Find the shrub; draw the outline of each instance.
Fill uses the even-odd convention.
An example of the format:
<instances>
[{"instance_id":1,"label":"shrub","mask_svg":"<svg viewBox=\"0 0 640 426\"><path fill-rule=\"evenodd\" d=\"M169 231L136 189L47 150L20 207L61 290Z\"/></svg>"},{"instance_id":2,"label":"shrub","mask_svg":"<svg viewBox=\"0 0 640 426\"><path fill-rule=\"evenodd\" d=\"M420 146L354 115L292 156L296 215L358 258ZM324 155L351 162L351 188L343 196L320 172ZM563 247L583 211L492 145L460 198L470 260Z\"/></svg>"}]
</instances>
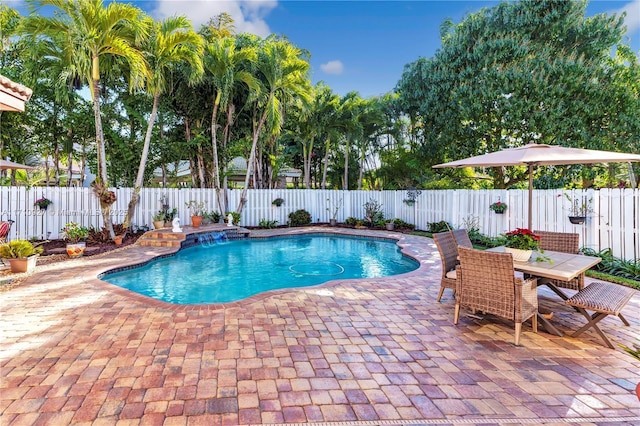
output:
<instances>
[{"instance_id":1,"label":"shrub","mask_svg":"<svg viewBox=\"0 0 640 426\"><path fill-rule=\"evenodd\" d=\"M393 221L395 228L406 229L414 229L415 227L414 225L406 222L401 219L397 218L393 220Z\"/></svg>"},{"instance_id":2,"label":"shrub","mask_svg":"<svg viewBox=\"0 0 640 426\"><path fill-rule=\"evenodd\" d=\"M31 256L35 254L39 254L43 252L43 248L39 246L34 246L30 241L26 240L14 240L7 242L0 245L0 258L25 258Z\"/></svg>"},{"instance_id":3,"label":"shrub","mask_svg":"<svg viewBox=\"0 0 640 426\"><path fill-rule=\"evenodd\" d=\"M77 243L84 240L88 237L89 233L89 229L86 227L80 225L76 222L68 222L62 229L63 239L67 240L70 243Z\"/></svg>"},{"instance_id":4,"label":"shrub","mask_svg":"<svg viewBox=\"0 0 640 426\"><path fill-rule=\"evenodd\" d=\"M364 220L371 226L375 225L384 227L384 216L382 210L382 205L373 199L371 199L364 204L365 215Z\"/></svg>"},{"instance_id":5,"label":"shrub","mask_svg":"<svg viewBox=\"0 0 640 426\"><path fill-rule=\"evenodd\" d=\"M640 263L639 259L629 260L614 257L610 248L605 249L598 252L590 248L581 248L582 253L589 256L601 257L601 262L594 266L592 269L609 274L637 281L640 281Z\"/></svg>"},{"instance_id":6,"label":"shrub","mask_svg":"<svg viewBox=\"0 0 640 426\"><path fill-rule=\"evenodd\" d=\"M357 219L354 217L349 217L345 219L345 224L351 226L355 226L357 222Z\"/></svg>"},{"instance_id":7,"label":"shrub","mask_svg":"<svg viewBox=\"0 0 640 426\"><path fill-rule=\"evenodd\" d=\"M275 220L261 219L259 222L259 228L267 229L271 229L276 227L279 221Z\"/></svg>"},{"instance_id":8,"label":"shrub","mask_svg":"<svg viewBox=\"0 0 640 426\"><path fill-rule=\"evenodd\" d=\"M301 209L294 212L290 213L288 217L290 226L302 226L309 225L312 220L310 213L303 209Z\"/></svg>"},{"instance_id":9,"label":"shrub","mask_svg":"<svg viewBox=\"0 0 640 426\"><path fill-rule=\"evenodd\" d=\"M439 222L432 222L428 223L428 232L432 233L436 233L448 231L454 228L447 222L445 221L441 221Z\"/></svg>"},{"instance_id":10,"label":"shrub","mask_svg":"<svg viewBox=\"0 0 640 426\"><path fill-rule=\"evenodd\" d=\"M105 243L111 241L111 237L109 231L104 226L99 230L94 227L89 228L86 240L88 244L100 244ZM122 224L113 224L113 230L116 235L124 235L126 230Z\"/></svg>"},{"instance_id":11,"label":"shrub","mask_svg":"<svg viewBox=\"0 0 640 426\"><path fill-rule=\"evenodd\" d=\"M211 223L219 223L221 216L219 212L215 211L210 211L212 212L203 212L203 217L204 219L208 219Z\"/></svg>"}]
</instances>

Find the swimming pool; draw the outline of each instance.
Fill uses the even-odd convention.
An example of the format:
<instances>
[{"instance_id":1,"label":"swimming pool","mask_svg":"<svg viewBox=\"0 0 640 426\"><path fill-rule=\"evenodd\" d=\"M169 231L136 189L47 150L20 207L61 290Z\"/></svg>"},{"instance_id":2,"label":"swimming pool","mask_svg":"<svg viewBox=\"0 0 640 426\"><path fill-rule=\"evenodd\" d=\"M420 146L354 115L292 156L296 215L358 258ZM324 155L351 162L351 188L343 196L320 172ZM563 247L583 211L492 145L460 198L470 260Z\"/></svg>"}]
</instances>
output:
<instances>
[{"instance_id":1,"label":"swimming pool","mask_svg":"<svg viewBox=\"0 0 640 426\"><path fill-rule=\"evenodd\" d=\"M100 278L105 281L144 295L170 303L183 304L222 303L240 300L256 294L276 289L311 286L337 279L371 278L395 275L412 271L419 267L418 262L402 255L395 241L377 239L342 236L314 235L307 235L239 240L208 245L200 245L181 250L174 255L152 261L145 265L117 272L103 274Z\"/></svg>"}]
</instances>

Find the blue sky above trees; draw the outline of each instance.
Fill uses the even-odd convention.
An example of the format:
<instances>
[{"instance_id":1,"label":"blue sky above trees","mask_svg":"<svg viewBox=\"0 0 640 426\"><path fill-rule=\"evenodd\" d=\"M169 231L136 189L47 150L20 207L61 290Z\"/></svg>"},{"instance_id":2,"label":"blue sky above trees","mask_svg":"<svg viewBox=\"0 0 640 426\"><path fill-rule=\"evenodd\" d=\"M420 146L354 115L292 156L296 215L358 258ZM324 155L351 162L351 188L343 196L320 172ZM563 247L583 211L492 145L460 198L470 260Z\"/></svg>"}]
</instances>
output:
<instances>
[{"instance_id":1,"label":"blue sky above trees","mask_svg":"<svg viewBox=\"0 0 640 426\"><path fill-rule=\"evenodd\" d=\"M227 12L234 18L237 31L266 36L273 33L286 36L292 43L311 52L312 82L323 81L337 93L342 95L352 90L358 91L363 98L390 92L399 80L405 65L421 57L431 57L440 45L439 27L447 17L457 24L468 14L496 5L498 1L467 0L379 1L352 0L344 1L207 0L156 0L131 2L158 19L181 14L188 16L196 29L218 13ZM617 14L627 11L625 21L627 28L626 40L635 52L640 52L640 0L627 1L600 0L588 2L587 17L600 13ZM8 5L18 8L23 14L27 11L22 0L7 0Z\"/></svg>"}]
</instances>

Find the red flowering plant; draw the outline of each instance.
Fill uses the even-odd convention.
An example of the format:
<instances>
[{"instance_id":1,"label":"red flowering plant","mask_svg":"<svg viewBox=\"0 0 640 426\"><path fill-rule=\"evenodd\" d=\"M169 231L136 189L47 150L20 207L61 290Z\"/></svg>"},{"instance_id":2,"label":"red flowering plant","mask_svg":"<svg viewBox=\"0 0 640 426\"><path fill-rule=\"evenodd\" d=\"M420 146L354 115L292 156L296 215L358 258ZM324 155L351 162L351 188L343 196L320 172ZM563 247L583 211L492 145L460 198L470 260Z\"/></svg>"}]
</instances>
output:
<instances>
[{"instance_id":1,"label":"red flowering plant","mask_svg":"<svg viewBox=\"0 0 640 426\"><path fill-rule=\"evenodd\" d=\"M507 247L519 249L524 250L539 250L539 245L540 237L528 229L524 228L518 228L505 234L505 246Z\"/></svg>"},{"instance_id":2,"label":"red flowering plant","mask_svg":"<svg viewBox=\"0 0 640 426\"><path fill-rule=\"evenodd\" d=\"M504 235L504 246L516 249L527 250L532 250L538 253L534 259L539 262L546 261L553 263L551 259L543 254L545 251L539 248L540 237L527 228L518 228L505 234Z\"/></svg>"},{"instance_id":3,"label":"red flowering plant","mask_svg":"<svg viewBox=\"0 0 640 426\"><path fill-rule=\"evenodd\" d=\"M489 206L490 210L491 210L497 213L503 213L507 208L508 207L507 204L500 201L497 201Z\"/></svg>"}]
</instances>

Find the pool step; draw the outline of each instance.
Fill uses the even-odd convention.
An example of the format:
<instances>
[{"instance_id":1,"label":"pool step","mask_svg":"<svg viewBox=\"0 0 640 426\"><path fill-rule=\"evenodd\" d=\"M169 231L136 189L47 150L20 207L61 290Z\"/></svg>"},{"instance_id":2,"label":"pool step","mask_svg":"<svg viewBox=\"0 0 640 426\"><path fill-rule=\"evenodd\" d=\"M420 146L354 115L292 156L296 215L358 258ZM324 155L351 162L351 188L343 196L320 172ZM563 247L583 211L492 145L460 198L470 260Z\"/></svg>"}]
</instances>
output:
<instances>
[{"instance_id":1,"label":"pool step","mask_svg":"<svg viewBox=\"0 0 640 426\"><path fill-rule=\"evenodd\" d=\"M165 247L180 247L182 242L186 239L186 234L182 233L175 233L168 229L163 229L159 230L147 231L143 236L138 239L138 244L142 246Z\"/></svg>"},{"instance_id":2,"label":"pool step","mask_svg":"<svg viewBox=\"0 0 640 426\"><path fill-rule=\"evenodd\" d=\"M183 232L179 233L172 232L170 228L148 231L138 240L138 244L142 246L163 247L177 247L194 245L198 239L197 235L200 234L214 232L224 232L229 240L247 238L250 231L244 228L236 227L228 227L224 225L215 224L217 225L204 226L196 228L188 226L182 227Z\"/></svg>"}]
</instances>

